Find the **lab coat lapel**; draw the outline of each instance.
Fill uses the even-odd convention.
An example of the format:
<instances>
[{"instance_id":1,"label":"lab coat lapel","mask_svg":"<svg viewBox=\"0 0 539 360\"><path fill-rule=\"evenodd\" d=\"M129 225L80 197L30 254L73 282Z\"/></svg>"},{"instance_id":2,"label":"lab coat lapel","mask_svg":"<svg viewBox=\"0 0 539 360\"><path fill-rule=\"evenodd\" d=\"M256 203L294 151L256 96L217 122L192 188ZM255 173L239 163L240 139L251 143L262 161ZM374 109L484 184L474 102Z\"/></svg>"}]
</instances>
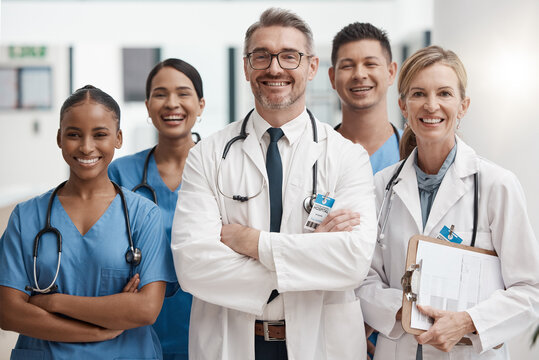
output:
<instances>
[{"instance_id":1,"label":"lab coat lapel","mask_svg":"<svg viewBox=\"0 0 539 360\"><path fill-rule=\"evenodd\" d=\"M404 207L409 211L415 222L419 233L422 233L423 228L422 223L422 218L416 172L413 166L416 148L407 159L405 165L404 165L398 178L400 180L393 188L394 192L400 199Z\"/></svg>"},{"instance_id":2,"label":"lab coat lapel","mask_svg":"<svg viewBox=\"0 0 539 360\"><path fill-rule=\"evenodd\" d=\"M428 220L425 226L425 234L430 234L433 230L440 231L434 228L442 219L452 206L474 186L472 181L464 181L465 178L472 175L478 171L478 167L477 158L474 151L464 143L457 137L457 152L454 163L450 167L444 177L434 200Z\"/></svg>"},{"instance_id":3,"label":"lab coat lapel","mask_svg":"<svg viewBox=\"0 0 539 360\"><path fill-rule=\"evenodd\" d=\"M319 138L319 142L315 143L312 138L312 133L310 123L307 127L301 138L291 163L287 184L283 184L284 197L283 195L283 212L282 221L283 227L288 224L288 220L294 210L297 214L298 209L303 209L303 203L305 196L305 183L308 178L309 188L312 188L312 169L315 162L321 155L323 148L321 141L326 138L325 129L320 128L317 121L317 126ZM320 184L318 184L318 190L320 190ZM302 219L302 216L294 218Z\"/></svg>"},{"instance_id":4,"label":"lab coat lapel","mask_svg":"<svg viewBox=\"0 0 539 360\"><path fill-rule=\"evenodd\" d=\"M247 138L243 142L242 148L245 154L253 163L263 177L265 182L265 188L267 189L268 180L264 157L258 140L255 132L253 127L251 123L249 123L246 130L248 134Z\"/></svg>"}]
</instances>

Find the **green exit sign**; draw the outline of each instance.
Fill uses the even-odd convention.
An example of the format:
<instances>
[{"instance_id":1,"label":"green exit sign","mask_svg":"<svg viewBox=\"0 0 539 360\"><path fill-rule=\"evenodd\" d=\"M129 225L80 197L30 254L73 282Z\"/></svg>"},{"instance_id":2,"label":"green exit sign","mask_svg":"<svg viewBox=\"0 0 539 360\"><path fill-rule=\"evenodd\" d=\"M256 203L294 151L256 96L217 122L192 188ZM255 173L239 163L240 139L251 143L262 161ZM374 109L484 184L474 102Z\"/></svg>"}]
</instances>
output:
<instances>
[{"instance_id":1,"label":"green exit sign","mask_svg":"<svg viewBox=\"0 0 539 360\"><path fill-rule=\"evenodd\" d=\"M46 46L9 46L9 57L13 59L28 58L45 58L47 50Z\"/></svg>"}]
</instances>

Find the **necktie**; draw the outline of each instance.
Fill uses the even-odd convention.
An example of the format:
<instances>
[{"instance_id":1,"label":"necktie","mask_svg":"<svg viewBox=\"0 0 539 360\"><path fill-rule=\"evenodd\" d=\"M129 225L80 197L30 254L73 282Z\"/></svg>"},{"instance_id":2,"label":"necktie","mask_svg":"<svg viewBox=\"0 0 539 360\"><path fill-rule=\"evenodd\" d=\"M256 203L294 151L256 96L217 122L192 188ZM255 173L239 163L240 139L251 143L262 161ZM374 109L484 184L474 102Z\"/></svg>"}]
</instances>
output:
<instances>
[{"instance_id":1,"label":"necktie","mask_svg":"<svg viewBox=\"0 0 539 360\"><path fill-rule=\"evenodd\" d=\"M280 231L282 212L282 164L280 154L278 148L278 141L284 134L280 128L270 128L266 131L270 134L270 142L268 146L266 157L266 167L269 185L270 203L270 232L278 232ZM280 294L274 288L267 302L269 303Z\"/></svg>"},{"instance_id":2,"label":"necktie","mask_svg":"<svg viewBox=\"0 0 539 360\"><path fill-rule=\"evenodd\" d=\"M270 232L279 232L281 223L282 211L282 164L280 155L277 144L279 140L284 134L280 128L270 128L266 131L270 134L270 142L268 146L266 158L266 167L269 183L270 205Z\"/></svg>"}]
</instances>

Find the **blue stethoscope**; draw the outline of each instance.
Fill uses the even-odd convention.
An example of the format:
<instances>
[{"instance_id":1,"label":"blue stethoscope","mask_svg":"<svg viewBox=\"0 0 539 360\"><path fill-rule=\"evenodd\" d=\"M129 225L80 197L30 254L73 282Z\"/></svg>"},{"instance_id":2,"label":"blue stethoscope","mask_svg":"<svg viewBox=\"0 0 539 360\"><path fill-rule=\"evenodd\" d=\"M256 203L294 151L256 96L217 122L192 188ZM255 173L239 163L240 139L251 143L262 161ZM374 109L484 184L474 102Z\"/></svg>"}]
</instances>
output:
<instances>
[{"instance_id":1,"label":"blue stethoscope","mask_svg":"<svg viewBox=\"0 0 539 360\"><path fill-rule=\"evenodd\" d=\"M67 181L64 181L55 188L49 199L46 215L46 222L45 227L38 232L34 240L33 255L33 273L35 288L29 285L25 287L25 290L45 294L55 291L59 287L55 284L59 273L61 260L62 246L62 236L59 230L51 225L51 213L53 201L59 190L64 186ZM47 233L51 233L55 235L57 242L58 253L56 273L51 283L45 288L40 288L37 279L37 262L39 242L42 236ZM125 224L126 224L129 247L125 255L126 262L130 264L132 268L140 264L142 256L140 249L134 247L131 230L127 206L123 192L121 189L116 183L112 182L121 199L124 212Z\"/></svg>"},{"instance_id":2,"label":"blue stethoscope","mask_svg":"<svg viewBox=\"0 0 539 360\"><path fill-rule=\"evenodd\" d=\"M148 168L150 159L156 148L155 145L148 153L145 159L142 178L141 183L133 187L132 191L135 192L142 188L148 189L152 196L152 200L157 206L158 204L157 196L155 190L152 186L148 184L147 179ZM195 132L192 132L192 136L194 136L194 140L195 144L199 142L201 138L199 134Z\"/></svg>"},{"instance_id":3,"label":"blue stethoscope","mask_svg":"<svg viewBox=\"0 0 539 360\"><path fill-rule=\"evenodd\" d=\"M258 196L263 191L265 184L265 178L261 183L260 189L253 195L230 195L223 192L219 179L220 179L221 166L227 155L232 145L239 140L245 140L249 134L246 131L246 127L249 119L254 109L248 112L248 113L243 120L240 131L240 134L231 139L226 143L221 160L220 160L217 172L217 188L220 194L227 198L241 202L245 202ZM308 196L304 199L303 207L306 212L310 214L317 192L317 161L314 162L312 170L313 181L312 194ZM309 116L312 128L314 142L318 143L317 129L315 119L310 110L306 109Z\"/></svg>"},{"instance_id":4,"label":"blue stethoscope","mask_svg":"<svg viewBox=\"0 0 539 360\"><path fill-rule=\"evenodd\" d=\"M377 216L377 221L380 232L377 238L377 245L383 249L387 246L381 242L385 239L385 230L388 220L395 192L393 191L393 187L400 181L399 174L401 173L402 169L408 158L403 160L386 185L381 206ZM478 195L479 191L478 186L478 173L474 173L474 213L472 237L470 246L474 247L477 232L478 212ZM384 217L382 222L380 222L383 213ZM383 211L385 206L385 212Z\"/></svg>"}]
</instances>

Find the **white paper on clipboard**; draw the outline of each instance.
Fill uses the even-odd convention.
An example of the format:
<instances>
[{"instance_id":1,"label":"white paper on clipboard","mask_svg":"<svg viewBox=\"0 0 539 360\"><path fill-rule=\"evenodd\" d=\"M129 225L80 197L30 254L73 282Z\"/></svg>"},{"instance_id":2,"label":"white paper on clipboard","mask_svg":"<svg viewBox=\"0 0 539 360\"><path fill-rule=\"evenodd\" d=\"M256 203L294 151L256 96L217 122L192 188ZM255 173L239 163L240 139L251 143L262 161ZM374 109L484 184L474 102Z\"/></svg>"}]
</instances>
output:
<instances>
[{"instance_id":1,"label":"white paper on clipboard","mask_svg":"<svg viewBox=\"0 0 539 360\"><path fill-rule=\"evenodd\" d=\"M487 298L495 291L504 288L499 257L438 244L430 242L419 240L416 256L416 264L422 260L421 274L417 304L422 305L428 305L440 310L457 311L462 311L472 307L481 301ZM410 327L424 330L428 330L432 324L432 319L420 313L414 303L412 307Z\"/></svg>"}]
</instances>

